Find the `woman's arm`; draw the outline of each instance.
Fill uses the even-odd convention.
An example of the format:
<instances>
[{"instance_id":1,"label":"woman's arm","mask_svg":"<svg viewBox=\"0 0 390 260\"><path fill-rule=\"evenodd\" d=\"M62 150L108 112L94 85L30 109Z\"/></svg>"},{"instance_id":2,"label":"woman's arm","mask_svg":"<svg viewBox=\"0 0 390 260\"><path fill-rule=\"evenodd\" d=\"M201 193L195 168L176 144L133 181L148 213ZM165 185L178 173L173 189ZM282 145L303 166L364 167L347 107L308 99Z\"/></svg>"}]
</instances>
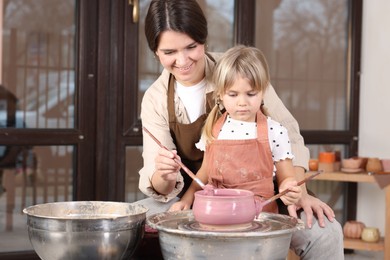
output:
<instances>
[{"instance_id":1,"label":"woman's arm","mask_svg":"<svg viewBox=\"0 0 390 260\"><path fill-rule=\"evenodd\" d=\"M293 165L298 166L304 168L302 169L307 169L310 156L308 148L305 146L303 137L300 133L298 122L296 120L284 105L271 85L270 84L264 94L264 109L266 114L279 123L284 126L287 130L291 145L293 156L294 154Z\"/></svg>"},{"instance_id":2,"label":"woman's arm","mask_svg":"<svg viewBox=\"0 0 390 260\"><path fill-rule=\"evenodd\" d=\"M177 196L184 186L183 178L179 172L179 167L174 161L172 152L162 150L160 147L148 134L143 133L143 166L140 172L139 189L146 195L153 198L158 201L166 202ZM148 129L164 146L171 150L176 149L169 128L169 124L167 102L167 92L166 87L162 82L168 82L168 76L163 75L145 92L141 106L141 115L142 125Z\"/></svg>"}]
</instances>

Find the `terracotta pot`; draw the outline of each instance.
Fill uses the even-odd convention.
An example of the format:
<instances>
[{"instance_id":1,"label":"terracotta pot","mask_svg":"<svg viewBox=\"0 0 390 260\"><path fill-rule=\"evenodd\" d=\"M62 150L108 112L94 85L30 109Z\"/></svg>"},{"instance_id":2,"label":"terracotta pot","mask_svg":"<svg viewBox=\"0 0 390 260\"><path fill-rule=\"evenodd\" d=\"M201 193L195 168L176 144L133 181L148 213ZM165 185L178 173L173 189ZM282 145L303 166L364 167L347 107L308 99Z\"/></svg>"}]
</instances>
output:
<instances>
[{"instance_id":1,"label":"terracotta pot","mask_svg":"<svg viewBox=\"0 0 390 260\"><path fill-rule=\"evenodd\" d=\"M334 163L336 160L336 156L335 152L320 152L319 155L318 161L321 163Z\"/></svg>"},{"instance_id":2,"label":"terracotta pot","mask_svg":"<svg viewBox=\"0 0 390 260\"><path fill-rule=\"evenodd\" d=\"M342 162L342 168L351 169L359 169L362 163L362 159L357 157L355 157L353 158L343 159Z\"/></svg>"},{"instance_id":3,"label":"terracotta pot","mask_svg":"<svg viewBox=\"0 0 390 260\"><path fill-rule=\"evenodd\" d=\"M196 222L197 220L200 224L209 225L237 225L251 223L259 212L258 211L258 207L253 192L247 190L235 189L214 189L214 195L210 195L204 190L202 190L195 192L195 197L193 207L193 212Z\"/></svg>"},{"instance_id":4,"label":"terracotta pot","mask_svg":"<svg viewBox=\"0 0 390 260\"><path fill-rule=\"evenodd\" d=\"M369 172L379 172L383 170L382 168L382 164L379 158L368 158L366 167L366 171Z\"/></svg>"},{"instance_id":5,"label":"terracotta pot","mask_svg":"<svg viewBox=\"0 0 390 260\"><path fill-rule=\"evenodd\" d=\"M361 222L357 221L347 221L344 226L343 229L344 237L347 238L360 239L364 228L365 228L365 224Z\"/></svg>"},{"instance_id":6,"label":"terracotta pot","mask_svg":"<svg viewBox=\"0 0 390 260\"><path fill-rule=\"evenodd\" d=\"M317 171L318 169L319 163L318 165L318 160L316 159L310 159L309 162L309 170L312 171Z\"/></svg>"},{"instance_id":7,"label":"terracotta pot","mask_svg":"<svg viewBox=\"0 0 390 260\"><path fill-rule=\"evenodd\" d=\"M363 241L368 242L378 242L380 238L380 234L378 228L372 227L367 227L363 229L361 238L362 238Z\"/></svg>"},{"instance_id":8,"label":"terracotta pot","mask_svg":"<svg viewBox=\"0 0 390 260\"><path fill-rule=\"evenodd\" d=\"M382 164L383 171L388 172L390 172L390 159L383 159L381 160Z\"/></svg>"},{"instance_id":9,"label":"terracotta pot","mask_svg":"<svg viewBox=\"0 0 390 260\"><path fill-rule=\"evenodd\" d=\"M362 160L361 164L359 168L364 169L366 169L367 161L368 161L368 157L357 157L355 158L360 158Z\"/></svg>"}]
</instances>

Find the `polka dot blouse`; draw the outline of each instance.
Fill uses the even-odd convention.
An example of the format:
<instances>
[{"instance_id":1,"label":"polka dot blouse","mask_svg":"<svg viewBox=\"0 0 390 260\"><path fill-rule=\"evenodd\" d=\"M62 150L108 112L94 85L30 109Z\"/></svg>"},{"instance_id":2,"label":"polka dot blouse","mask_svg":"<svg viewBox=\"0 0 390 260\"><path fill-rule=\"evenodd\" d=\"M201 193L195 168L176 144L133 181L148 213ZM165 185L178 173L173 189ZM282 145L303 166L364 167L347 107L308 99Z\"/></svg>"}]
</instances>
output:
<instances>
[{"instance_id":1,"label":"polka dot blouse","mask_svg":"<svg viewBox=\"0 0 390 260\"><path fill-rule=\"evenodd\" d=\"M293 155L291 150L291 146L287 131L287 129L279 123L273 120L269 117L267 117L268 131L268 137L273 159L275 162L289 158L289 159L293 159ZM233 119L228 115L219 135L217 139L224 140L232 140L253 139L257 138L257 122L246 122ZM199 150L205 151L205 143L202 138L196 145Z\"/></svg>"}]
</instances>

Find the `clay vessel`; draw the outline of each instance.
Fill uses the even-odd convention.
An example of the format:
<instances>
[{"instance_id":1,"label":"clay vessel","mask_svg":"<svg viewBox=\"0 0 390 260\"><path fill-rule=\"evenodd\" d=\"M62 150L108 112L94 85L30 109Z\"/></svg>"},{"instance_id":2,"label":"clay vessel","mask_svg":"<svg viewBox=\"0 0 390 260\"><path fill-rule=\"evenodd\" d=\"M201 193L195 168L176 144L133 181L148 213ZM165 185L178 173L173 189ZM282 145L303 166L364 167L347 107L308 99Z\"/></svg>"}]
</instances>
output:
<instances>
[{"instance_id":1,"label":"clay vessel","mask_svg":"<svg viewBox=\"0 0 390 260\"><path fill-rule=\"evenodd\" d=\"M372 227L367 227L363 229L362 235L361 237L363 241L368 242L378 242L380 237L379 231L378 228Z\"/></svg>"},{"instance_id":2,"label":"clay vessel","mask_svg":"<svg viewBox=\"0 0 390 260\"><path fill-rule=\"evenodd\" d=\"M351 169L359 169L362 163L362 159L357 157L355 157L353 158L343 159L342 162L342 168Z\"/></svg>"},{"instance_id":3,"label":"clay vessel","mask_svg":"<svg viewBox=\"0 0 390 260\"><path fill-rule=\"evenodd\" d=\"M335 152L320 152L319 155L318 161L321 163L334 163L336 160L336 156Z\"/></svg>"},{"instance_id":4,"label":"clay vessel","mask_svg":"<svg viewBox=\"0 0 390 260\"><path fill-rule=\"evenodd\" d=\"M253 192L247 190L235 189L214 189L214 195L209 195L206 191L202 190L195 192L195 197L193 207L193 212L195 220L204 225L235 225L251 223L259 212Z\"/></svg>"},{"instance_id":5,"label":"clay vessel","mask_svg":"<svg viewBox=\"0 0 390 260\"><path fill-rule=\"evenodd\" d=\"M390 159L383 159L381 160L382 164L383 171L388 172L390 172Z\"/></svg>"},{"instance_id":6,"label":"clay vessel","mask_svg":"<svg viewBox=\"0 0 390 260\"><path fill-rule=\"evenodd\" d=\"M366 167L366 171L369 172L379 172L383 170L382 168L382 164L379 158L368 158Z\"/></svg>"},{"instance_id":7,"label":"clay vessel","mask_svg":"<svg viewBox=\"0 0 390 260\"><path fill-rule=\"evenodd\" d=\"M344 226L343 229L344 237L347 238L360 239L364 228L365 228L365 224L361 222L357 221L347 221Z\"/></svg>"},{"instance_id":8,"label":"clay vessel","mask_svg":"<svg viewBox=\"0 0 390 260\"><path fill-rule=\"evenodd\" d=\"M310 159L309 162L309 170L312 171L317 171L318 169L319 164L318 163L318 159Z\"/></svg>"}]
</instances>

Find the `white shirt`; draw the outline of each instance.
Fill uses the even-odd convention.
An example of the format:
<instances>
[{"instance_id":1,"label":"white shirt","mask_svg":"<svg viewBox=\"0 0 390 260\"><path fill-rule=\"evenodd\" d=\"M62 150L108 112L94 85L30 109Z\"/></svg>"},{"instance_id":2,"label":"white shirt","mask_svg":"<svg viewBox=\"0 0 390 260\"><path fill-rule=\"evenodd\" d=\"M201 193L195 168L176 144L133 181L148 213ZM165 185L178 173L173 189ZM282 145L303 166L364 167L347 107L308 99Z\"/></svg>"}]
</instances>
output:
<instances>
[{"instance_id":1,"label":"white shirt","mask_svg":"<svg viewBox=\"0 0 390 260\"><path fill-rule=\"evenodd\" d=\"M201 115L205 113L205 106L206 98L205 100L206 80L204 79L197 84L193 86L184 86L180 84L180 83L176 81L176 92L178 96L181 100L184 105L191 123L197 120Z\"/></svg>"}]
</instances>

